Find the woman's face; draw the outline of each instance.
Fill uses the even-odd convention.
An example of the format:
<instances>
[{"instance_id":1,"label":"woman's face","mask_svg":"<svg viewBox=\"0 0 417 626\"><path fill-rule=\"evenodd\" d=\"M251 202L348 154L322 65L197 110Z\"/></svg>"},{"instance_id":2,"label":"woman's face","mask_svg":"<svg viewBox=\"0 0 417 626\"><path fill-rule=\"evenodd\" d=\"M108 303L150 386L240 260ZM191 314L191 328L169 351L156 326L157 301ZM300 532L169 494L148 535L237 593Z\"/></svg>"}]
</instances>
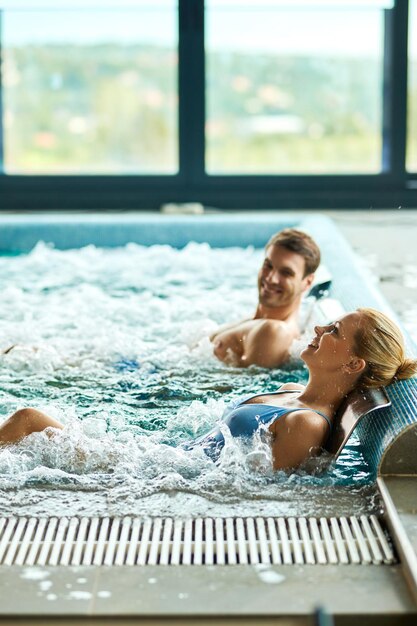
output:
<instances>
[{"instance_id":1,"label":"woman's face","mask_svg":"<svg viewBox=\"0 0 417 626\"><path fill-rule=\"evenodd\" d=\"M350 364L356 358L355 349L355 336L360 324L360 312L352 312L327 325L315 327L315 335L308 345L301 353L301 357L311 369L315 367L333 371L344 367Z\"/></svg>"}]
</instances>

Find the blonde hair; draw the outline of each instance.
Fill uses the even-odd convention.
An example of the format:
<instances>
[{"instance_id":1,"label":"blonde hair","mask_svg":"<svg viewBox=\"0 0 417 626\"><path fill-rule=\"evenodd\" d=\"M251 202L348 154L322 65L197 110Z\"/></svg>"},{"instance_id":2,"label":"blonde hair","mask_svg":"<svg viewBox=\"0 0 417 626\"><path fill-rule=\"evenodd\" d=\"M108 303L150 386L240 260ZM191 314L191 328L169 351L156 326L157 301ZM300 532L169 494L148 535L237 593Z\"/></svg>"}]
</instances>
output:
<instances>
[{"instance_id":1,"label":"blonde hair","mask_svg":"<svg viewBox=\"0 0 417 626\"><path fill-rule=\"evenodd\" d=\"M360 316L360 322L359 327L355 334L355 354L366 361L367 366L359 382L359 386L368 387L385 386L397 380L409 379L417 374L417 360L406 357L405 352L404 339L398 326L386 315L376 310L369 308L362 308L358 309Z\"/></svg>"}]
</instances>

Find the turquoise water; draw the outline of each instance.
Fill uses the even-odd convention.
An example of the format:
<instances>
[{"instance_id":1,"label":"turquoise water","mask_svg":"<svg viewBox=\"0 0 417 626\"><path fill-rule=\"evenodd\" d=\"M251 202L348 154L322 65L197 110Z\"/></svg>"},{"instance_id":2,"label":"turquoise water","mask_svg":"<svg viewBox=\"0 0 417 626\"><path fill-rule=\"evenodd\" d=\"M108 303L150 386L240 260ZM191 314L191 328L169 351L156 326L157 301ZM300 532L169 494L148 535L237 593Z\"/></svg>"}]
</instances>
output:
<instances>
[{"instance_id":1,"label":"turquoise water","mask_svg":"<svg viewBox=\"0 0 417 626\"><path fill-rule=\"evenodd\" d=\"M328 493L329 502L341 488L348 487L369 498L374 498L370 474L361 456L358 441L353 439L336 464L323 473L323 460L319 460L313 474L301 471L290 475L271 472L270 448L258 437L247 447L237 440L228 441L217 466L200 450L182 451L180 444L208 431L220 417L228 401L239 395L277 390L281 382L306 380L306 369L296 356L301 346L308 341L308 333L294 346L292 362L282 370L237 369L226 366L213 357L208 335L219 324L250 316L256 304L256 274L263 252L252 249L211 249L207 244L189 244L183 251L164 246L143 247L132 244L120 249L101 249L90 246L81 250L59 251L40 243L30 254L0 258L0 278L3 288L0 306L0 347L17 346L1 358L0 381L0 420L23 406L35 406L63 422L66 428L50 439L43 433L34 434L17 445L0 449L0 514L33 505L33 513L51 513L51 503L44 502L44 489L58 493L70 512L95 511L103 506L115 514L135 513L146 501L148 514L167 506L167 498L180 504L172 506L173 513L183 513L183 497L198 498L200 512L218 505L237 513L244 505L273 506L283 512L309 504L311 488Z\"/></svg>"}]
</instances>

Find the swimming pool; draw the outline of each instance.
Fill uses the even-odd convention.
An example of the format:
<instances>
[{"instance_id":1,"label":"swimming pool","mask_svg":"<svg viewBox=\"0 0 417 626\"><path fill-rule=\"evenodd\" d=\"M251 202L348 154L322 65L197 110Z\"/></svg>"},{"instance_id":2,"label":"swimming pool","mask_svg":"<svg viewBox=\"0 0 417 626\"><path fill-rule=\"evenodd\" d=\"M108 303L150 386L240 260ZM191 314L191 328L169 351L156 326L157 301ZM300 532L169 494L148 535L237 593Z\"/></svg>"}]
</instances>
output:
<instances>
[{"instance_id":1,"label":"swimming pool","mask_svg":"<svg viewBox=\"0 0 417 626\"><path fill-rule=\"evenodd\" d=\"M30 510L37 514L52 514L51 505L44 497L44 489L64 490L66 507L72 513L96 514L97 501L104 492L113 514L158 514L169 505L172 515L183 513L184 499L197 498L200 512L226 506L231 514L240 514L263 501L265 510L295 513L309 502L308 488L326 489L348 485L363 494L369 510L371 476L359 451L359 441L354 438L333 468L320 475L272 473L269 469L270 449L260 439L247 448L232 439L216 466L199 450L181 451L180 444L207 431L219 418L228 400L242 394L276 390L282 381L305 381L307 372L296 356L311 335L307 332L294 348L292 362L282 370L269 370L253 367L246 371L226 366L213 357L208 335L219 324L250 315L256 303L256 275L262 259L261 248L216 248L204 243L190 243L179 249L166 245L142 246L133 242L121 247L106 248L89 245L79 249L60 250L42 241L28 252L0 257L0 279L4 287L0 308L0 347L17 346L2 358L0 411L3 418L24 405L33 405L62 421L67 428L51 442L42 432L14 447L0 451L0 512L18 512L23 492Z\"/></svg>"},{"instance_id":2,"label":"swimming pool","mask_svg":"<svg viewBox=\"0 0 417 626\"><path fill-rule=\"evenodd\" d=\"M246 392L274 390L280 381L306 376L299 363L280 371L230 369L213 359L206 335L216 324L250 314L256 300L255 277L264 245L272 233L286 226L300 226L312 234L321 246L325 265L333 276L332 294L348 310L368 304L393 314L329 218L278 213L239 216L215 215L193 216L121 215L44 215L3 216L0 238L2 280L5 287L1 305L0 346L19 345L2 360L2 415L31 403L69 424L55 447L42 435L2 453L0 510L37 514L120 513L159 515L188 513L241 514L260 510L266 513L287 515L317 511L318 499L324 513L336 505L350 511L375 510L379 504L366 467L358 452L358 443L354 439L339 463L324 476L271 474L252 465L264 464L265 450L259 441L257 453L250 455L236 444L218 467L198 452L184 454L174 445L206 430L219 418L227 398ZM310 499L313 484L315 500Z\"/></svg>"}]
</instances>

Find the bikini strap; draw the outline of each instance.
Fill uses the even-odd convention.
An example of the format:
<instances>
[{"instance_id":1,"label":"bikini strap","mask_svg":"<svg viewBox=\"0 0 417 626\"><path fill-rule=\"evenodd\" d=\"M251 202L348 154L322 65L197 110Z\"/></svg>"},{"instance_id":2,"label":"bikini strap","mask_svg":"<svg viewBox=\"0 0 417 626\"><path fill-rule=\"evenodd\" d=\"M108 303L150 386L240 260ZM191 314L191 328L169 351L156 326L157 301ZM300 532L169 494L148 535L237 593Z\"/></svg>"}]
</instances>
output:
<instances>
[{"instance_id":1,"label":"bikini strap","mask_svg":"<svg viewBox=\"0 0 417 626\"><path fill-rule=\"evenodd\" d=\"M274 395L282 393L301 392L302 390L303 389L284 390L278 389L277 391L269 392L265 392L253 394L254 393L243 396L243 400L242 398L238 398L231 404L236 403L236 406L238 406L245 403L249 400L255 397L258 397L268 395Z\"/></svg>"},{"instance_id":2,"label":"bikini strap","mask_svg":"<svg viewBox=\"0 0 417 626\"><path fill-rule=\"evenodd\" d=\"M332 425L328 417L324 414L317 410L311 408L306 409L314 412L318 414L324 418L328 424L330 429L332 428ZM281 389L276 392L273 393L299 392L303 391L302 389L284 390L281 390ZM293 409L296 410L305 410L303 409Z\"/></svg>"},{"instance_id":3,"label":"bikini strap","mask_svg":"<svg viewBox=\"0 0 417 626\"><path fill-rule=\"evenodd\" d=\"M324 414L317 410L312 409L308 409L316 413L324 418L328 424L330 429L332 429L332 425L328 417Z\"/></svg>"},{"instance_id":4,"label":"bikini strap","mask_svg":"<svg viewBox=\"0 0 417 626\"><path fill-rule=\"evenodd\" d=\"M298 411L303 411L308 410L316 413L325 419L330 429L332 429L332 425L328 417L324 414L317 410L308 407L304 408L303 407L293 408L289 407L285 414L288 413ZM286 407L281 407L284 408L288 408Z\"/></svg>"},{"instance_id":5,"label":"bikini strap","mask_svg":"<svg viewBox=\"0 0 417 626\"><path fill-rule=\"evenodd\" d=\"M280 389L274 392L268 392L257 394L253 394L246 398L245 402L246 401L251 398L266 395L273 395L283 393L300 392L304 390L302 389L282 390ZM316 413L321 416L325 419L330 429L332 429L332 425L328 417L324 414L317 410L311 408L305 407L307 408L298 407L300 408L290 408L287 412L297 411L302 410L309 410ZM238 403L242 405L242 402ZM281 408L286 408L285 406Z\"/></svg>"}]
</instances>

